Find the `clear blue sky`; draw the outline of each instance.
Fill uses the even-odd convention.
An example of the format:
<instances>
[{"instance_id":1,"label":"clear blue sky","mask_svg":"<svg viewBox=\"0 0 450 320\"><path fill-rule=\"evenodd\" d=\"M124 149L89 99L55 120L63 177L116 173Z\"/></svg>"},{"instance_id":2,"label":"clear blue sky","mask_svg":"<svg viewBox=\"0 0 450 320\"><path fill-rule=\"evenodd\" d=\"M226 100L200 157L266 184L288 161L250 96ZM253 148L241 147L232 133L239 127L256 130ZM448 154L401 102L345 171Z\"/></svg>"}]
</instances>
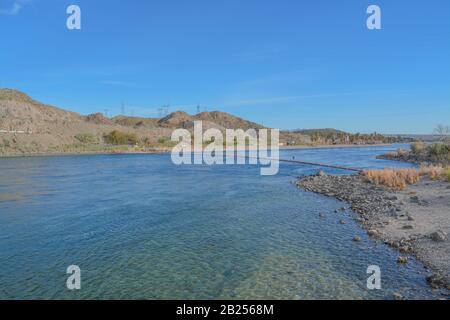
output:
<instances>
[{"instance_id":1,"label":"clear blue sky","mask_svg":"<svg viewBox=\"0 0 450 320\"><path fill-rule=\"evenodd\" d=\"M111 115L119 114L121 101L126 103L126 113L144 116L157 116L156 109L162 104L170 104L172 111L179 109L195 114L197 105L227 112L276 128L304 128L333 127L354 132L415 133L431 133L438 122L450 125L450 0L413 0L341 0L178 0L81 0L0 0L0 86L19 89L42 101L85 114L108 109ZM66 30L66 7L71 4L80 5L82 12L82 31ZM366 28L366 10L369 4L378 4L382 11L382 30L372 32Z\"/></svg>"}]
</instances>

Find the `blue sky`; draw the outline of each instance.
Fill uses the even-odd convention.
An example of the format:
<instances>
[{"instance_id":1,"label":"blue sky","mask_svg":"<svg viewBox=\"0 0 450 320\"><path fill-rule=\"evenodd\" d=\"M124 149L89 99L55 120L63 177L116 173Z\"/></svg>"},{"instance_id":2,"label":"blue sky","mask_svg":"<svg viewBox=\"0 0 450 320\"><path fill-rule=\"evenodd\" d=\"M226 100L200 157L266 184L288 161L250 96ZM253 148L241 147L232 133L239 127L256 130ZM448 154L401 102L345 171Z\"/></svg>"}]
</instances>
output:
<instances>
[{"instance_id":1,"label":"blue sky","mask_svg":"<svg viewBox=\"0 0 450 320\"><path fill-rule=\"evenodd\" d=\"M203 109L229 112L280 129L330 127L356 132L413 133L431 133L438 122L450 125L450 0L411 1L349 0L263 0L160 0L94 0L0 0L0 86L20 89L38 100L85 114L107 110L111 116L120 113L122 100L126 106L126 113L142 116L157 116L157 107L170 103L171 111L180 110L195 114L197 104ZM80 5L82 13L82 30L70 32L66 27L66 7L71 4ZM368 30L366 26L366 9L371 4L380 5L382 12L382 30Z\"/></svg>"}]
</instances>

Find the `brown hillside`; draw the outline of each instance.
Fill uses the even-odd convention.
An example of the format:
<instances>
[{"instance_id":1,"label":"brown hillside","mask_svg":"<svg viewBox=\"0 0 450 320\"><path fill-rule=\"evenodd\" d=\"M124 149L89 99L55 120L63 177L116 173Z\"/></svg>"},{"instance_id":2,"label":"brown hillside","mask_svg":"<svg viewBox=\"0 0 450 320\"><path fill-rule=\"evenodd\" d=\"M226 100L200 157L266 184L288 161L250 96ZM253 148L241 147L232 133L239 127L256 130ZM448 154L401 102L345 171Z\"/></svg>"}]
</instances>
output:
<instances>
[{"instance_id":1,"label":"brown hillside","mask_svg":"<svg viewBox=\"0 0 450 320\"><path fill-rule=\"evenodd\" d=\"M158 126L158 121L161 119L153 118L131 117L121 115L115 117L111 119L114 123L124 126L131 127L143 127L154 128Z\"/></svg>"},{"instance_id":2,"label":"brown hillside","mask_svg":"<svg viewBox=\"0 0 450 320\"><path fill-rule=\"evenodd\" d=\"M106 118L103 114L99 113L94 113L96 114L87 115L89 116L84 117L85 121L96 124L109 125L113 125L114 123L110 119Z\"/></svg>"},{"instance_id":3,"label":"brown hillside","mask_svg":"<svg viewBox=\"0 0 450 320\"><path fill-rule=\"evenodd\" d=\"M205 112L198 114L193 117L197 120L207 121L211 123L214 123L224 128L233 129L241 129L246 130L251 129L260 129L265 128L258 124L240 118L227 113L215 111L216 112Z\"/></svg>"},{"instance_id":4,"label":"brown hillside","mask_svg":"<svg viewBox=\"0 0 450 320\"><path fill-rule=\"evenodd\" d=\"M162 127L177 128L185 128L189 123L193 121L192 117L186 113L181 111L180 111L169 114L168 116L167 116L163 118L158 121L158 125Z\"/></svg>"},{"instance_id":5,"label":"brown hillside","mask_svg":"<svg viewBox=\"0 0 450 320\"><path fill-rule=\"evenodd\" d=\"M225 128L246 130L252 128L257 129L263 127L257 124L223 112L204 112L194 116L181 111L173 113L161 119L118 116L111 119L105 117L99 113L85 116L38 102L21 92L9 89L0 89L0 155L42 153L60 153L69 152L104 151L111 147L105 143L104 137L113 131L136 135L138 145L147 148L171 147L168 141L174 129L185 128L192 131L194 121L203 120L203 131L214 127L224 132Z\"/></svg>"}]
</instances>

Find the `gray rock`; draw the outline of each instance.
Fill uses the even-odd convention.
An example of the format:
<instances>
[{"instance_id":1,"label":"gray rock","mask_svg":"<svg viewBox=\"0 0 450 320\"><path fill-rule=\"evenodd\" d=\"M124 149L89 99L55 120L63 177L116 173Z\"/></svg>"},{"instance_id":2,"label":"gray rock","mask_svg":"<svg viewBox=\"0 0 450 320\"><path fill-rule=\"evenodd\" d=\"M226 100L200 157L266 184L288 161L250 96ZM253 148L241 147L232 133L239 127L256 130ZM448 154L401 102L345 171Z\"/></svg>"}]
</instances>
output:
<instances>
[{"instance_id":1,"label":"gray rock","mask_svg":"<svg viewBox=\"0 0 450 320\"><path fill-rule=\"evenodd\" d=\"M408 258L406 257L400 256L397 258L397 262L400 264L407 264L408 262Z\"/></svg>"},{"instance_id":2,"label":"gray rock","mask_svg":"<svg viewBox=\"0 0 450 320\"><path fill-rule=\"evenodd\" d=\"M447 234L440 230L438 230L430 235L430 237L433 241L438 242L445 242L447 239Z\"/></svg>"},{"instance_id":3,"label":"gray rock","mask_svg":"<svg viewBox=\"0 0 450 320\"><path fill-rule=\"evenodd\" d=\"M403 296L399 293L397 292L395 292L394 291L393 296L395 300L403 300Z\"/></svg>"},{"instance_id":4,"label":"gray rock","mask_svg":"<svg viewBox=\"0 0 450 320\"><path fill-rule=\"evenodd\" d=\"M412 248L406 245L405 246L401 246L399 249L400 252L403 253L410 253L412 250Z\"/></svg>"},{"instance_id":5,"label":"gray rock","mask_svg":"<svg viewBox=\"0 0 450 320\"><path fill-rule=\"evenodd\" d=\"M449 283L449 279L447 279L444 275L440 273L437 273L430 276L427 278L427 281L433 289L438 289L447 287L447 289L450 284Z\"/></svg>"},{"instance_id":6,"label":"gray rock","mask_svg":"<svg viewBox=\"0 0 450 320\"><path fill-rule=\"evenodd\" d=\"M415 228L411 225L406 225L401 228L404 230L411 230Z\"/></svg>"},{"instance_id":7,"label":"gray rock","mask_svg":"<svg viewBox=\"0 0 450 320\"><path fill-rule=\"evenodd\" d=\"M370 229L372 230L368 230L367 232L369 236L373 237L377 237L381 234L380 233L379 231L375 229Z\"/></svg>"}]
</instances>

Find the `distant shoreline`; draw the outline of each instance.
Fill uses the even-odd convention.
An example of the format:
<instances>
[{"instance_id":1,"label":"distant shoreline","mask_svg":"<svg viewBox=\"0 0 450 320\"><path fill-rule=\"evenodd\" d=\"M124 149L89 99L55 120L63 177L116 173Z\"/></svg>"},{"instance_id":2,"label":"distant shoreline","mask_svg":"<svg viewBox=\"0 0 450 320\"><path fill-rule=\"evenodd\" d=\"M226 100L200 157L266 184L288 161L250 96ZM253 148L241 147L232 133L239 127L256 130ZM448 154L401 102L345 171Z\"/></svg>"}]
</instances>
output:
<instances>
[{"instance_id":1,"label":"distant shoreline","mask_svg":"<svg viewBox=\"0 0 450 320\"><path fill-rule=\"evenodd\" d=\"M106 151L102 152L96 151L77 152L55 153L34 153L14 154L0 155L0 159L3 158L11 158L34 157L47 157L70 156L81 156L104 155L126 155L159 154L169 154L172 150L171 148L169 149L149 151ZM335 145L328 145L308 146L304 145L296 146L279 146L280 151L283 150L296 150L319 149L334 149L355 148L382 147L398 145L399 143L390 144L386 143L384 144L367 144L355 145L351 144Z\"/></svg>"}]
</instances>

